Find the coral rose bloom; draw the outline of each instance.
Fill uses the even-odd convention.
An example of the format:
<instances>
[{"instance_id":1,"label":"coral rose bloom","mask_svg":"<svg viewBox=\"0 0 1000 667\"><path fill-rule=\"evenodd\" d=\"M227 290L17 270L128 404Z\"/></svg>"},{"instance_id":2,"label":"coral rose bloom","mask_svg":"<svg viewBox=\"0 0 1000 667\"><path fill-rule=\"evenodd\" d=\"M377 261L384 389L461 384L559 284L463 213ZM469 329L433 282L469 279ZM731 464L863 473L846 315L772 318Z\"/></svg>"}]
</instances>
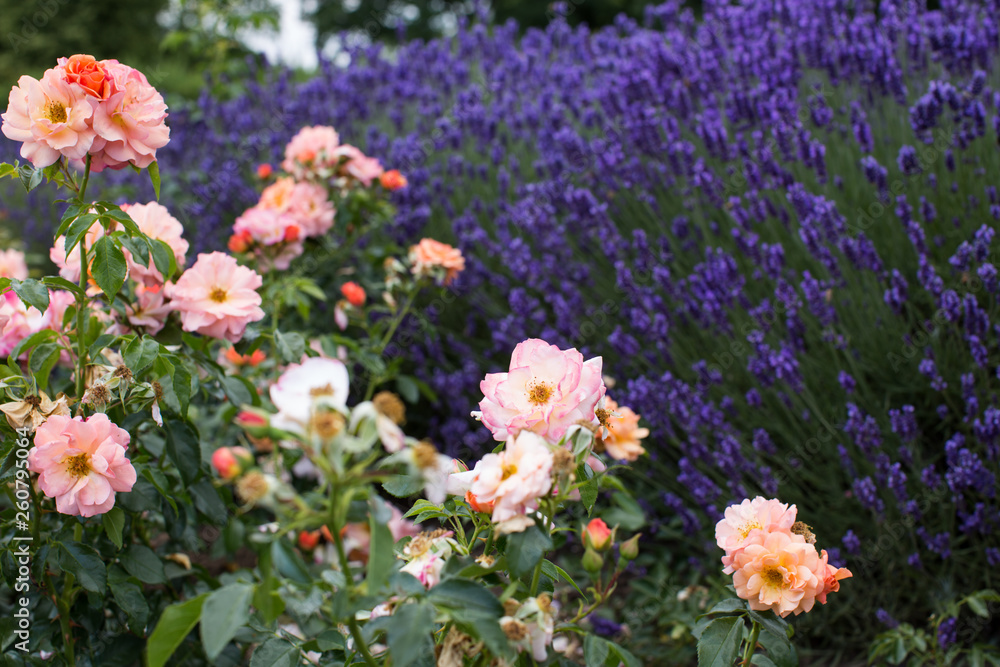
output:
<instances>
[{"instance_id":1,"label":"coral rose bloom","mask_svg":"<svg viewBox=\"0 0 1000 667\"><path fill-rule=\"evenodd\" d=\"M508 438L505 450L497 454L488 454L480 460L472 471L472 479L469 490L480 506L493 503L492 520L498 523L523 515L529 510L536 509L538 499L548 494L552 485L551 475L553 460L553 455L544 439L529 431L523 431L516 437Z\"/></svg>"},{"instance_id":2,"label":"coral rose bloom","mask_svg":"<svg viewBox=\"0 0 1000 667\"><path fill-rule=\"evenodd\" d=\"M167 144L169 140L169 129L165 123L167 106L159 92L149 84L144 74L115 60L105 60L100 63L113 79L114 92L104 101L96 105L93 114L93 129L97 135L92 148L92 171L99 172L105 168L120 169L130 164L140 168L145 168L155 161L156 150Z\"/></svg>"},{"instance_id":3,"label":"coral rose bloom","mask_svg":"<svg viewBox=\"0 0 1000 667\"><path fill-rule=\"evenodd\" d=\"M465 267L465 260L460 250L449 245L429 238L424 238L417 244L411 247L409 252L413 274L419 276L428 276L433 275L435 269L442 268L446 270L444 284L450 284L454 279Z\"/></svg>"},{"instance_id":4,"label":"coral rose bloom","mask_svg":"<svg viewBox=\"0 0 1000 667\"><path fill-rule=\"evenodd\" d=\"M338 159L336 152L340 144L339 135L331 126L309 126L301 129L286 146L282 169L300 179L316 176L325 177L332 175L332 169L336 166Z\"/></svg>"},{"instance_id":5,"label":"coral rose bloom","mask_svg":"<svg viewBox=\"0 0 1000 667\"><path fill-rule=\"evenodd\" d=\"M554 442L559 440L570 425L582 421L596 425L595 407L604 395L605 387L602 377L602 357L596 357L586 361L576 349L562 350L539 339L529 339L518 344L513 352L509 372L488 374L481 384L485 398L479 403L480 412L473 412L492 432L496 440L502 440L522 429L529 429Z\"/></svg>"},{"instance_id":6,"label":"coral rose bloom","mask_svg":"<svg viewBox=\"0 0 1000 667\"><path fill-rule=\"evenodd\" d=\"M0 250L0 278L4 277L25 280L28 276L28 267L26 263L24 254L16 249L10 249L6 250Z\"/></svg>"},{"instance_id":7,"label":"coral rose bloom","mask_svg":"<svg viewBox=\"0 0 1000 667\"><path fill-rule=\"evenodd\" d=\"M315 183L305 182L296 182L291 178L285 177L279 179L262 192L258 207L290 216L305 238L323 235L334 225L335 211L324 187Z\"/></svg>"},{"instance_id":8,"label":"coral rose bloom","mask_svg":"<svg viewBox=\"0 0 1000 667\"><path fill-rule=\"evenodd\" d=\"M828 594L834 592L838 592L840 587L839 581L854 576L847 568L836 568L828 563L828 554L826 550L823 550L820 555L820 560L818 566L817 575L822 583L822 588L816 595L816 599L822 604L826 604L826 599Z\"/></svg>"},{"instance_id":9,"label":"coral rose bloom","mask_svg":"<svg viewBox=\"0 0 1000 667\"><path fill-rule=\"evenodd\" d=\"M727 574L732 572L732 562L736 553L748 544L761 542L766 534L773 532L791 533L791 527L796 518L797 510L795 505L788 506L775 499L768 499L758 496L752 500L747 499L738 505L732 505L726 508L723 519L716 525L716 537L718 546L727 552L722 560Z\"/></svg>"},{"instance_id":10,"label":"coral rose bloom","mask_svg":"<svg viewBox=\"0 0 1000 667\"><path fill-rule=\"evenodd\" d=\"M260 307L262 300L256 290L262 285L262 277L252 270L239 265L233 257L218 252L200 254L194 265L183 273L176 283L165 285L166 295L171 301L172 308L180 313L183 330L238 343L248 323L262 320L265 314Z\"/></svg>"},{"instance_id":11,"label":"coral rose bloom","mask_svg":"<svg viewBox=\"0 0 1000 667\"><path fill-rule=\"evenodd\" d=\"M649 436L649 429L639 427L640 416L628 407L620 406L610 398L605 398L605 410L618 415L609 414L606 419L607 436L603 438L605 450L610 457L616 460L634 461L646 452L640 441Z\"/></svg>"},{"instance_id":12,"label":"coral rose bloom","mask_svg":"<svg viewBox=\"0 0 1000 667\"><path fill-rule=\"evenodd\" d=\"M67 59L62 57L58 61L58 68L67 82L77 84L90 95L100 100L106 100L116 90L114 81L103 64L97 61L92 55L77 54Z\"/></svg>"},{"instance_id":13,"label":"coral rose bloom","mask_svg":"<svg viewBox=\"0 0 1000 667\"><path fill-rule=\"evenodd\" d=\"M68 159L80 159L86 156L94 143L95 135L90 122L95 111L84 89L63 79L59 71L50 68L39 81L29 76L21 76L10 92L7 110L3 115L2 133L11 140L22 142L20 155L38 168L50 166L64 156Z\"/></svg>"},{"instance_id":14,"label":"coral rose bloom","mask_svg":"<svg viewBox=\"0 0 1000 667\"><path fill-rule=\"evenodd\" d=\"M39 486L47 497L55 498L57 510L64 514L87 517L105 513L114 506L116 492L129 492L136 480L136 471L125 454L130 438L128 433L114 424L103 414L96 414L87 419L56 415L51 416L35 432L34 445L28 456L28 469L39 474Z\"/></svg>"},{"instance_id":15,"label":"coral rose bloom","mask_svg":"<svg viewBox=\"0 0 1000 667\"><path fill-rule=\"evenodd\" d=\"M817 576L821 559L814 546L805 542L802 536L775 532L767 535L761 544L751 544L735 555L733 582L738 596L748 601L751 609L761 611L770 609L783 618L790 613L797 615L811 610L818 595L823 593L825 581Z\"/></svg>"},{"instance_id":16,"label":"coral rose bloom","mask_svg":"<svg viewBox=\"0 0 1000 667\"><path fill-rule=\"evenodd\" d=\"M167 208L156 202L150 202L146 204L127 204L120 206L133 220L141 231L151 238L163 241L172 249L178 268L184 269L189 243L183 239L184 225L171 215ZM162 284L164 280L151 257L148 268L133 260L128 250L124 250L129 264L129 273L132 278L149 286Z\"/></svg>"}]
</instances>

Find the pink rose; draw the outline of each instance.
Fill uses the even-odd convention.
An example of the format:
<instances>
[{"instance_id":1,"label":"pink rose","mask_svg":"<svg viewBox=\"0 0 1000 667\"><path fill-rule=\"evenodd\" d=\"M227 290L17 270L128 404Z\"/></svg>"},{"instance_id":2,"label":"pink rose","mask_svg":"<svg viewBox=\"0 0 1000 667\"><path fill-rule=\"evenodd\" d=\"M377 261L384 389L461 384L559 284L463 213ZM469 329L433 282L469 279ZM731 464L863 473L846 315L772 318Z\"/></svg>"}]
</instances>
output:
<instances>
[{"instance_id":1,"label":"pink rose","mask_svg":"<svg viewBox=\"0 0 1000 667\"><path fill-rule=\"evenodd\" d=\"M87 419L53 415L36 430L33 449L28 454L28 469L39 474L38 485L47 497L55 498L57 510L64 514L88 517L105 513L114 506L116 492L129 492L136 481L136 472L125 454L130 438L128 433L114 424L103 414L96 414Z\"/></svg>"},{"instance_id":2,"label":"pink rose","mask_svg":"<svg viewBox=\"0 0 1000 667\"><path fill-rule=\"evenodd\" d=\"M533 431L553 442L559 441L570 425L580 422L597 425L595 409L606 391L602 376L602 357L596 357L586 361L576 349L562 350L539 339L529 339L518 344L513 352L509 372L488 374L480 386L485 396L479 405L480 411L472 413L492 431L495 440L503 440L525 428Z\"/></svg>"},{"instance_id":3,"label":"pink rose","mask_svg":"<svg viewBox=\"0 0 1000 667\"><path fill-rule=\"evenodd\" d=\"M189 248L188 242L183 239L184 226L171 215L167 208L156 202L150 202L146 204L127 204L120 206L133 220L141 231L151 238L163 241L170 247L173 252L178 268L183 269L186 262L186 254ZM136 262L129 251L125 250L130 276L135 280L149 286L161 285L164 281L162 275L150 257L149 267Z\"/></svg>"},{"instance_id":4,"label":"pink rose","mask_svg":"<svg viewBox=\"0 0 1000 667\"><path fill-rule=\"evenodd\" d=\"M795 505L788 506L776 499L768 499L758 496L752 500L747 499L737 505L732 505L726 508L723 519L719 521L716 527L716 537L718 546L727 552L722 560L725 567L724 572L731 573L733 560L736 554L749 544L762 542L770 532L783 532L789 534L796 519L797 509Z\"/></svg>"},{"instance_id":5,"label":"pink rose","mask_svg":"<svg viewBox=\"0 0 1000 667\"><path fill-rule=\"evenodd\" d=\"M0 277L14 278L22 281L28 277L28 267L26 263L24 254L20 251L15 249L9 249L5 250L0 250Z\"/></svg>"},{"instance_id":6,"label":"pink rose","mask_svg":"<svg viewBox=\"0 0 1000 667\"><path fill-rule=\"evenodd\" d=\"M165 288L173 309L181 314L183 330L197 332L210 337L229 340L234 343L240 340L247 325L264 318L265 313L260 307L262 300L256 290L262 286L262 277L252 270L239 265L233 257L217 252L200 254L194 265L185 271L175 284L168 283Z\"/></svg>"},{"instance_id":7,"label":"pink rose","mask_svg":"<svg viewBox=\"0 0 1000 667\"><path fill-rule=\"evenodd\" d=\"M90 152L93 157L92 171L99 172L105 168L120 169L130 164L140 168L148 167L156 158L156 150L167 144L169 140L169 129L165 123L167 107L162 97L140 71L114 60L105 60L100 63L113 79L113 93L94 107L93 127L96 137Z\"/></svg>"},{"instance_id":8,"label":"pink rose","mask_svg":"<svg viewBox=\"0 0 1000 667\"><path fill-rule=\"evenodd\" d=\"M78 85L66 81L57 70L51 69L45 73L40 81L28 76L22 76L10 92L7 110L3 115L2 133L11 140L22 142L20 154L38 168L50 166L61 158L78 159L85 157L95 141L95 133L90 123L94 110L86 91Z\"/></svg>"},{"instance_id":9,"label":"pink rose","mask_svg":"<svg viewBox=\"0 0 1000 667\"><path fill-rule=\"evenodd\" d=\"M344 144L335 151L340 164L338 171L339 176L356 180L366 187L370 187L373 181L380 178L384 170L382 166L378 160L367 156L359 149L351 145Z\"/></svg>"},{"instance_id":10,"label":"pink rose","mask_svg":"<svg viewBox=\"0 0 1000 667\"><path fill-rule=\"evenodd\" d=\"M336 153L339 143L339 134L330 126L311 126L302 128L287 145L285 151L285 159L282 164L283 169L298 179L315 178L330 178L339 159Z\"/></svg>"},{"instance_id":11,"label":"pink rose","mask_svg":"<svg viewBox=\"0 0 1000 667\"><path fill-rule=\"evenodd\" d=\"M448 492L454 494L471 494L479 508L492 507L492 521L499 523L524 515L529 511L536 509L538 499L548 494L552 486L551 476L553 456L547 443L539 436L529 431L523 431L516 438L510 435L504 450L497 454L487 454L468 472L453 473L448 481Z\"/></svg>"}]
</instances>

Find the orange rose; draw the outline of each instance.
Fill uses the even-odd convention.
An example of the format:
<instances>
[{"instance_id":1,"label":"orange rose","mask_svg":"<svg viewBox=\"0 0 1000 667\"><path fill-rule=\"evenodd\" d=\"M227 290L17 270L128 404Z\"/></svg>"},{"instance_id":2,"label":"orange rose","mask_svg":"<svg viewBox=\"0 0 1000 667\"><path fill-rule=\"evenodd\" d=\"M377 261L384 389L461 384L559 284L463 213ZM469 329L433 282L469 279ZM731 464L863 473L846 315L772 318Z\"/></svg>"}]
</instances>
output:
<instances>
[{"instance_id":1,"label":"orange rose","mask_svg":"<svg viewBox=\"0 0 1000 667\"><path fill-rule=\"evenodd\" d=\"M66 80L70 83L76 83L91 95L105 101L112 94L113 78L109 76L107 70L91 55L77 54L60 63L64 71Z\"/></svg>"},{"instance_id":2,"label":"orange rose","mask_svg":"<svg viewBox=\"0 0 1000 667\"><path fill-rule=\"evenodd\" d=\"M408 181L405 176L401 174L398 170L391 170L383 173L380 177L380 182L383 187L390 191L395 191L407 187Z\"/></svg>"},{"instance_id":3,"label":"orange rose","mask_svg":"<svg viewBox=\"0 0 1000 667\"><path fill-rule=\"evenodd\" d=\"M355 282L351 281L344 284L341 288L341 292L351 305L358 307L364 305L366 298L366 294L364 288L359 285Z\"/></svg>"}]
</instances>

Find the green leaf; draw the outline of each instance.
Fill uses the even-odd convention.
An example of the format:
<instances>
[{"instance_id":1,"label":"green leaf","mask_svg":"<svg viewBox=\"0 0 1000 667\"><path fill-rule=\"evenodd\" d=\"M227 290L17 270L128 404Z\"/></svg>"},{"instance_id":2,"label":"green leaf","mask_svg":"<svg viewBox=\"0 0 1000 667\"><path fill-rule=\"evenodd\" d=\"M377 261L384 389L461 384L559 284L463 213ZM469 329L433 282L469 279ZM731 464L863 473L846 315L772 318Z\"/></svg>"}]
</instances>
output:
<instances>
[{"instance_id":1,"label":"green leaf","mask_svg":"<svg viewBox=\"0 0 1000 667\"><path fill-rule=\"evenodd\" d=\"M299 363L305 353L306 347L305 341L302 335L296 332L288 333L283 333L277 330L274 334L275 341L279 354L286 363Z\"/></svg>"},{"instance_id":2,"label":"green leaf","mask_svg":"<svg viewBox=\"0 0 1000 667\"><path fill-rule=\"evenodd\" d=\"M67 228L64 241L63 240L65 253L68 256L71 252L80 242L87 232L98 221L98 215L91 213L86 213L81 215L71 222Z\"/></svg>"},{"instance_id":3,"label":"green leaf","mask_svg":"<svg viewBox=\"0 0 1000 667\"><path fill-rule=\"evenodd\" d=\"M155 584L166 583L166 578L161 560L150 548L139 544L133 544L127 548L120 558L121 565L127 572L141 581L148 584Z\"/></svg>"},{"instance_id":4,"label":"green leaf","mask_svg":"<svg viewBox=\"0 0 1000 667\"><path fill-rule=\"evenodd\" d=\"M124 360L126 365L132 372L134 377L138 378L139 375L152 365L160 351L160 344L151 338L137 336L127 344L123 352Z\"/></svg>"},{"instance_id":5,"label":"green leaf","mask_svg":"<svg viewBox=\"0 0 1000 667\"><path fill-rule=\"evenodd\" d=\"M171 420L165 423L166 439L166 454L177 468L184 482L190 484L197 477L201 464L201 453L199 435L187 421Z\"/></svg>"},{"instance_id":6,"label":"green leaf","mask_svg":"<svg viewBox=\"0 0 1000 667\"><path fill-rule=\"evenodd\" d=\"M264 621L268 625L274 622L281 614L285 608L285 602L278 591L273 590L273 577L267 577L264 582L258 584L255 590L253 600L253 605Z\"/></svg>"},{"instance_id":7,"label":"green leaf","mask_svg":"<svg viewBox=\"0 0 1000 667\"><path fill-rule=\"evenodd\" d=\"M157 239L146 239L152 258L154 265L159 272L168 280L176 270L176 259L171 248L164 241Z\"/></svg>"},{"instance_id":8,"label":"green leaf","mask_svg":"<svg viewBox=\"0 0 1000 667\"><path fill-rule=\"evenodd\" d=\"M744 614L747 610L747 606L744 600L737 598L730 598L720 602L711 608L705 615L730 614L737 612Z\"/></svg>"},{"instance_id":9,"label":"green leaf","mask_svg":"<svg viewBox=\"0 0 1000 667\"><path fill-rule=\"evenodd\" d=\"M770 658L765 655L761 654L755 654L751 660L751 664L760 667L777 667L776 663L773 662Z\"/></svg>"},{"instance_id":10,"label":"green leaf","mask_svg":"<svg viewBox=\"0 0 1000 667\"><path fill-rule=\"evenodd\" d=\"M27 192L30 192L38 186L42 181L44 173L42 169L35 169L29 165L23 165L18 168L18 174L21 181Z\"/></svg>"},{"instance_id":11,"label":"green leaf","mask_svg":"<svg viewBox=\"0 0 1000 667\"><path fill-rule=\"evenodd\" d=\"M396 558L393 552L394 539L385 519L379 521L379 517L388 513L385 503L375 495L369 501L369 524L371 538L366 578L367 591L369 595L375 595L384 585L393 569Z\"/></svg>"},{"instance_id":12,"label":"green leaf","mask_svg":"<svg viewBox=\"0 0 1000 667\"><path fill-rule=\"evenodd\" d=\"M150 252L149 247L144 241L123 237L121 240L122 245L131 253L133 260L144 267L148 268L150 260Z\"/></svg>"},{"instance_id":13,"label":"green leaf","mask_svg":"<svg viewBox=\"0 0 1000 667\"><path fill-rule=\"evenodd\" d=\"M225 504L219 496L218 492L214 485L207 479L203 479L189 488L196 508L216 525L221 525L226 522L228 515Z\"/></svg>"},{"instance_id":14,"label":"green leaf","mask_svg":"<svg viewBox=\"0 0 1000 667\"><path fill-rule=\"evenodd\" d=\"M419 400L420 394L420 389L414 378L406 375L401 375L397 377L395 382L397 391L408 403L415 404Z\"/></svg>"},{"instance_id":15,"label":"green leaf","mask_svg":"<svg viewBox=\"0 0 1000 667\"><path fill-rule=\"evenodd\" d=\"M86 294L78 285L58 276L46 276L41 279L41 282L45 285L52 288L65 290L70 292L77 296L82 296Z\"/></svg>"},{"instance_id":16,"label":"green leaf","mask_svg":"<svg viewBox=\"0 0 1000 667\"><path fill-rule=\"evenodd\" d=\"M164 667L171 656L184 639L194 628L201 616L203 604L208 596L207 592L195 598L181 603L168 606L163 612L156 627L150 636L147 646L148 667Z\"/></svg>"},{"instance_id":17,"label":"green leaf","mask_svg":"<svg viewBox=\"0 0 1000 667\"><path fill-rule=\"evenodd\" d=\"M425 602L413 604L405 604L397 608L386 624L386 640L394 667L434 667L436 663L432 634L435 628L433 606Z\"/></svg>"},{"instance_id":18,"label":"green leaf","mask_svg":"<svg viewBox=\"0 0 1000 667\"><path fill-rule=\"evenodd\" d=\"M219 376L220 384L227 398L234 406L239 407L253 404L253 397L250 391L244 383L244 378L232 376Z\"/></svg>"},{"instance_id":19,"label":"green leaf","mask_svg":"<svg viewBox=\"0 0 1000 667\"><path fill-rule=\"evenodd\" d=\"M28 370L33 374L40 390L47 389L49 374L59 360L63 347L53 343L46 343L39 346L32 351L29 357Z\"/></svg>"},{"instance_id":20,"label":"green leaf","mask_svg":"<svg viewBox=\"0 0 1000 667\"><path fill-rule=\"evenodd\" d=\"M627 667L641 667L640 661L631 653L614 643L592 634L587 634L584 640L584 654L586 665L596 667L600 666L615 667L623 663Z\"/></svg>"},{"instance_id":21,"label":"green leaf","mask_svg":"<svg viewBox=\"0 0 1000 667\"><path fill-rule=\"evenodd\" d=\"M437 606L475 613L498 618L503 615L503 606L496 597L483 585L475 581L464 579L449 579L439 583L430 589L427 599Z\"/></svg>"},{"instance_id":22,"label":"green leaf","mask_svg":"<svg viewBox=\"0 0 1000 667\"><path fill-rule=\"evenodd\" d=\"M18 168L16 164L4 163L0 163L0 178L2 178L16 174L18 173Z\"/></svg>"},{"instance_id":23,"label":"green leaf","mask_svg":"<svg viewBox=\"0 0 1000 667\"><path fill-rule=\"evenodd\" d=\"M159 201L161 180L157 161L153 161L147 168L147 171L154 189L156 200Z\"/></svg>"},{"instance_id":24,"label":"green leaf","mask_svg":"<svg viewBox=\"0 0 1000 667\"><path fill-rule=\"evenodd\" d=\"M744 624L742 619L737 617L725 617L714 620L706 627L699 640L697 648L698 662L698 667L732 667L737 657L743 634Z\"/></svg>"},{"instance_id":25,"label":"green leaf","mask_svg":"<svg viewBox=\"0 0 1000 667\"><path fill-rule=\"evenodd\" d=\"M516 577L520 577L533 569L541 559L546 551L552 548L552 541L549 535L542 531L538 526L534 525L519 533L510 534L507 539L506 556L511 573Z\"/></svg>"},{"instance_id":26,"label":"green leaf","mask_svg":"<svg viewBox=\"0 0 1000 667\"><path fill-rule=\"evenodd\" d=\"M753 610L748 610L750 617L762 626L764 630L783 640L788 641L789 633L789 624L783 619L775 615L773 612L763 613Z\"/></svg>"},{"instance_id":27,"label":"green leaf","mask_svg":"<svg viewBox=\"0 0 1000 667\"><path fill-rule=\"evenodd\" d=\"M543 574L554 580L558 577L561 578L568 583L582 596L584 595L582 591L571 576L567 572L557 565L549 560L545 560L543 563L542 570Z\"/></svg>"},{"instance_id":28,"label":"green leaf","mask_svg":"<svg viewBox=\"0 0 1000 667\"><path fill-rule=\"evenodd\" d=\"M109 582L109 587L116 603L127 616L130 630L137 635L144 636L150 613L149 606L144 593L141 587L127 579L113 578ZM121 571L122 576L126 574Z\"/></svg>"},{"instance_id":29,"label":"green leaf","mask_svg":"<svg viewBox=\"0 0 1000 667\"><path fill-rule=\"evenodd\" d=\"M124 511L119 507L114 507L102 516L102 523L108 537L120 550L123 546L122 533L125 517Z\"/></svg>"},{"instance_id":30,"label":"green leaf","mask_svg":"<svg viewBox=\"0 0 1000 667\"><path fill-rule=\"evenodd\" d=\"M783 637L768 632L764 632L760 634L758 641L765 649L769 658L774 662L777 667L797 667L799 664L799 659L794 645L790 642L787 636Z\"/></svg>"},{"instance_id":31,"label":"green leaf","mask_svg":"<svg viewBox=\"0 0 1000 667\"><path fill-rule=\"evenodd\" d=\"M179 414L183 417L187 417L188 407L190 402L192 378L191 374L185 366L179 364L175 366L172 378L172 388L176 397L180 407Z\"/></svg>"},{"instance_id":32,"label":"green leaf","mask_svg":"<svg viewBox=\"0 0 1000 667\"><path fill-rule=\"evenodd\" d=\"M286 640L278 638L271 638L258 647L253 653L250 662L250 667L296 667L300 661L300 650Z\"/></svg>"},{"instance_id":33,"label":"green leaf","mask_svg":"<svg viewBox=\"0 0 1000 667\"><path fill-rule=\"evenodd\" d=\"M210 594L203 604L200 632L203 646L210 661L215 660L239 629L247 623L250 613L250 605L255 587L251 584L237 583L221 588Z\"/></svg>"},{"instance_id":34,"label":"green leaf","mask_svg":"<svg viewBox=\"0 0 1000 667\"><path fill-rule=\"evenodd\" d=\"M91 270L91 274L96 283L110 300L114 300L125 280L127 275L127 263L124 255L118 243L111 236L102 236L95 244L94 251L95 255Z\"/></svg>"},{"instance_id":35,"label":"green leaf","mask_svg":"<svg viewBox=\"0 0 1000 667\"><path fill-rule=\"evenodd\" d=\"M100 594L104 593L107 583L107 575L105 563L97 551L91 547L77 542L59 544L59 550L58 559L60 567L65 571L74 574L79 584L87 591Z\"/></svg>"},{"instance_id":36,"label":"green leaf","mask_svg":"<svg viewBox=\"0 0 1000 667\"><path fill-rule=\"evenodd\" d=\"M19 280L11 278L10 281L11 287L21 300L24 303L35 308L43 313L49 306L49 291L43 284L36 280L32 279Z\"/></svg>"},{"instance_id":37,"label":"green leaf","mask_svg":"<svg viewBox=\"0 0 1000 667\"><path fill-rule=\"evenodd\" d=\"M984 618L989 618L990 614L986 604L977 596L973 595L968 597L966 600L968 606L971 611L977 615Z\"/></svg>"},{"instance_id":38,"label":"green leaf","mask_svg":"<svg viewBox=\"0 0 1000 667\"><path fill-rule=\"evenodd\" d=\"M271 543L271 555L275 567L280 574L300 584L311 585L312 578L305 564L287 540L279 539Z\"/></svg>"},{"instance_id":39,"label":"green leaf","mask_svg":"<svg viewBox=\"0 0 1000 667\"><path fill-rule=\"evenodd\" d=\"M21 357L22 353L47 341L54 338L58 335L53 329L43 329L21 340L10 352L10 356L15 359Z\"/></svg>"}]
</instances>

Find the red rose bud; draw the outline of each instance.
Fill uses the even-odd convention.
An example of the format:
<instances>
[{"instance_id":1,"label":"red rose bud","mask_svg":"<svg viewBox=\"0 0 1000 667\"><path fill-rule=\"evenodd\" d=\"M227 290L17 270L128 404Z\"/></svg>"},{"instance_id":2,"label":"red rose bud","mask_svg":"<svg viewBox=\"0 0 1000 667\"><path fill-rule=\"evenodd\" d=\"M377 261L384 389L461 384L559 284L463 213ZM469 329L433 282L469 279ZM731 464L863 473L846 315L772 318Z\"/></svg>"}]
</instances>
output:
<instances>
[{"instance_id":1,"label":"red rose bud","mask_svg":"<svg viewBox=\"0 0 1000 667\"><path fill-rule=\"evenodd\" d=\"M620 553L621 557L628 561L634 560L638 556L639 550L639 539L642 534L637 534L620 545Z\"/></svg>"},{"instance_id":2,"label":"red rose bud","mask_svg":"<svg viewBox=\"0 0 1000 667\"><path fill-rule=\"evenodd\" d=\"M319 530L313 531L303 531L298 534L298 545L304 550L310 551L316 548L319 543L321 534Z\"/></svg>"},{"instance_id":3,"label":"red rose bud","mask_svg":"<svg viewBox=\"0 0 1000 667\"><path fill-rule=\"evenodd\" d=\"M284 236L284 241L290 243L294 242L298 240L300 236L300 228L296 225L290 225L285 229Z\"/></svg>"},{"instance_id":4,"label":"red rose bud","mask_svg":"<svg viewBox=\"0 0 1000 667\"><path fill-rule=\"evenodd\" d=\"M240 475L242 468L239 461L231 448L223 447L218 449L213 453L211 461L213 467L222 479L229 480L234 479Z\"/></svg>"},{"instance_id":5,"label":"red rose bud","mask_svg":"<svg viewBox=\"0 0 1000 667\"><path fill-rule=\"evenodd\" d=\"M380 177L380 183L386 190L395 191L404 188L408 185L408 180L397 170L391 170L383 173Z\"/></svg>"},{"instance_id":6,"label":"red rose bud","mask_svg":"<svg viewBox=\"0 0 1000 667\"><path fill-rule=\"evenodd\" d=\"M366 294L364 288L352 281L344 284L341 288L341 292L351 305L355 307L361 307L366 302Z\"/></svg>"},{"instance_id":7,"label":"red rose bud","mask_svg":"<svg viewBox=\"0 0 1000 667\"><path fill-rule=\"evenodd\" d=\"M584 529L582 534L582 538L584 545L597 551L605 551L611 547L613 540L613 532L606 524L603 520L599 519L592 519Z\"/></svg>"},{"instance_id":8,"label":"red rose bud","mask_svg":"<svg viewBox=\"0 0 1000 667\"><path fill-rule=\"evenodd\" d=\"M258 165L256 171L258 178L264 180L270 177L273 172L273 169L271 165L267 163L263 163Z\"/></svg>"},{"instance_id":9,"label":"red rose bud","mask_svg":"<svg viewBox=\"0 0 1000 667\"><path fill-rule=\"evenodd\" d=\"M265 437L268 435L269 421L265 415L249 410L243 410L236 415L235 424L243 429L252 436L257 437Z\"/></svg>"}]
</instances>

